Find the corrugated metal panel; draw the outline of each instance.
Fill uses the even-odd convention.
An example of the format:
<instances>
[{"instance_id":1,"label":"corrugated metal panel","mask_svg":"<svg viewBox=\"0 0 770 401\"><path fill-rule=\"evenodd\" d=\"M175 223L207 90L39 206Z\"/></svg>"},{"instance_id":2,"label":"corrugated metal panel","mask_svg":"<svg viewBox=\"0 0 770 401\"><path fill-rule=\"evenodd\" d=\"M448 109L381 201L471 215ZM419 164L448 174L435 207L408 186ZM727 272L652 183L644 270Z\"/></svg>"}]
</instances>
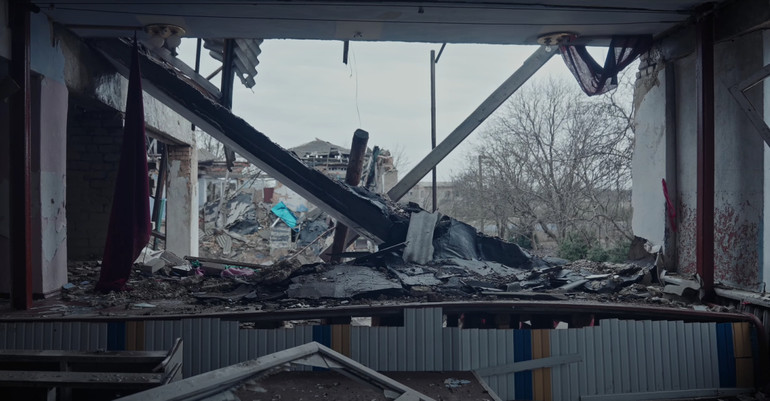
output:
<instances>
[{"instance_id":1,"label":"corrugated metal panel","mask_svg":"<svg viewBox=\"0 0 770 401\"><path fill-rule=\"evenodd\" d=\"M189 376L306 343L314 339L314 332L340 349L348 349L352 358L375 369L384 371L429 370L469 370L509 364L520 358L516 352L531 351L533 343L515 343L515 330L442 328L443 316L440 308L405 309L404 327L362 327L300 326L290 329L241 329L239 322L208 318L105 323L77 322L54 322L0 323L0 347L7 349L50 349L83 350L107 349L125 345L148 350L168 350L177 336L184 339L184 375ZM579 353L583 361L551 368L549 378L552 400L578 400L581 395L594 395L712 388L729 386L734 381L735 371L734 348L740 346L740 356L751 358L749 327L727 324L654 321L622 321L614 319L601 321L598 327L543 331L548 339L550 357ZM532 386L532 378L521 382L522 375L510 374L484 378L502 399L512 399L523 386ZM733 330L738 330L741 342L734 342ZM117 344L121 341L116 331L123 335L126 344ZM720 371L722 359L730 366ZM133 338L125 337L133 329Z\"/></svg>"}]
</instances>

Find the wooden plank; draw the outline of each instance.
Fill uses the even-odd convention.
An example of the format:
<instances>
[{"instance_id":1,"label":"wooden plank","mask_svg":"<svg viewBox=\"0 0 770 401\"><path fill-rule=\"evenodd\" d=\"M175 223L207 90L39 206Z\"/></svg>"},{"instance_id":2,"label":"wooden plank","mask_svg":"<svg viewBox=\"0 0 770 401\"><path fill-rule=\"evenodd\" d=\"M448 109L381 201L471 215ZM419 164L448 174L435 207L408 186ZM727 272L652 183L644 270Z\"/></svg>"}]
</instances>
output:
<instances>
[{"instance_id":1,"label":"wooden plank","mask_svg":"<svg viewBox=\"0 0 770 401\"><path fill-rule=\"evenodd\" d=\"M342 352L342 334L341 325L335 325L331 325L332 343L332 349L337 352Z\"/></svg>"},{"instance_id":2,"label":"wooden plank","mask_svg":"<svg viewBox=\"0 0 770 401\"><path fill-rule=\"evenodd\" d=\"M341 353L347 357L351 356L351 325L343 325L341 330L342 338L342 351ZM390 351L395 352L395 347Z\"/></svg>"},{"instance_id":3,"label":"wooden plank","mask_svg":"<svg viewBox=\"0 0 770 401\"><path fill-rule=\"evenodd\" d=\"M750 327L748 322L737 322L733 324L733 337L735 354L735 358L752 357L750 333Z\"/></svg>"},{"instance_id":4,"label":"wooden plank","mask_svg":"<svg viewBox=\"0 0 770 401\"><path fill-rule=\"evenodd\" d=\"M754 362L753 358L735 358L736 369L737 387L745 388L754 386Z\"/></svg>"},{"instance_id":5,"label":"wooden plank","mask_svg":"<svg viewBox=\"0 0 770 401\"><path fill-rule=\"evenodd\" d=\"M136 321L126 321L126 350L132 351L137 349L136 342L137 332Z\"/></svg>"},{"instance_id":6,"label":"wooden plank","mask_svg":"<svg viewBox=\"0 0 770 401\"><path fill-rule=\"evenodd\" d=\"M533 370L532 374L533 378L533 395L534 399L542 399L544 391L544 373L542 368ZM542 340L544 330L532 330L532 354L533 360L544 358L542 346L543 341Z\"/></svg>"},{"instance_id":7,"label":"wooden plank","mask_svg":"<svg viewBox=\"0 0 770 401\"><path fill-rule=\"evenodd\" d=\"M0 370L0 387L59 387L82 388L108 388L131 389L144 389L159 386L162 382L162 374L148 373L115 373L93 372L63 372L41 371L14 371Z\"/></svg>"}]
</instances>

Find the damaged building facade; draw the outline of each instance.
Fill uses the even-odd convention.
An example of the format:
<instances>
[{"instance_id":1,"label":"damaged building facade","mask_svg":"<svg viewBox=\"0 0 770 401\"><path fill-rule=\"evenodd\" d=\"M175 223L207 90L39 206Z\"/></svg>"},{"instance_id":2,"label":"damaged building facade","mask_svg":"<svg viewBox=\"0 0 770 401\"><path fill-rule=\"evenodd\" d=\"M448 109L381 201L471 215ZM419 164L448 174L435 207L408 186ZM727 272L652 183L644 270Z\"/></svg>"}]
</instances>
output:
<instances>
[{"instance_id":1,"label":"damaged building facade","mask_svg":"<svg viewBox=\"0 0 770 401\"><path fill-rule=\"evenodd\" d=\"M770 302L763 294L770 275L768 205L768 85L770 4L766 0L640 1L634 7L605 0L591 0L582 5L555 0L537 6L510 1L491 4L391 2L342 5L320 1L299 7L287 4L190 4L181 16L175 5L106 1L83 8L82 2L58 1L51 3L2 0L0 7L4 23L0 40L0 201L0 291L12 299L0 321L0 351L62 350L83 353L96 350L158 352L169 350L167 362L176 354L185 362L143 384L162 398L197 380L209 395L221 390L213 376L232 373L230 387L252 377L231 364L267 357L319 367L352 369L373 380L388 398L431 399L373 372L469 371L491 399L588 400L672 398L750 393L766 385ZM77 290L68 280L67 261L99 259L104 251L121 147L132 34L150 42L148 25L164 21L197 38L303 39L512 44L542 44L502 85L410 171L398 177L386 156L374 192L329 178L313 160L333 174L343 167L344 149L287 151L231 112L220 89L172 56L172 51L145 46L138 50L144 88L144 113L147 135L162 145L156 179L166 197L166 223L162 235L167 251L192 258L199 255L199 202L209 197L199 190L198 177L218 179L222 171L200 170L193 124L366 240L392 251L412 265L391 266L381 261L394 255L382 250L339 266L298 265L250 274L271 285L250 290L248 278L238 277L240 299L259 299L260 309L165 316L135 311L156 306L138 301L122 315L33 314L34 299ZM634 235L644 238L657 261L650 266L597 271L531 257L516 246L477 233L464 223L393 204L419 188L414 186L546 62L561 51L585 44L604 46L625 35L652 36L652 47L643 53L634 96L636 133L633 182ZM605 288L624 288L627 294L662 299L662 291L646 286L653 281L701 294L705 304L662 307L616 304ZM350 302L372 286L378 295L406 294L406 301L374 305ZM204 292L197 276L155 280L194 283L198 299L229 298ZM0 387L36 386L5 371L0 377ZM577 287L599 294L592 303L572 293ZM436 262L443 252L458 260L451 264ZM457 237L469 238L467 247L457 247ZM189 381L173 386L179 372ZM358 317L371 318L369 325L357 325ZM576 42L550 42L559 36ZM63 386L46 380L46 389Z\"/></svg>"},{"instance_id":2,"label":"damaged building facade","mask_svg":"<svg viewBox=\"0 0 770 401\"><path fill-rule=\"evenodd\" d=\"M770 275L768 228L768 149L765 122L768 118L768 81L758 79L770 60L770 40L766 28L770 10L765 2L729 2L717 7L711 17L704 17L702 22L683 26L658 39L650 52L642 57L634 96L636 135L633 164L633 232L663 250L668 268L690 276L697 275L707 282L745 291L764 294ZM747 79L751 80L752 90L747 90ZM714 213L703 213L712 207Z\"/></svg>"}]
</instances>

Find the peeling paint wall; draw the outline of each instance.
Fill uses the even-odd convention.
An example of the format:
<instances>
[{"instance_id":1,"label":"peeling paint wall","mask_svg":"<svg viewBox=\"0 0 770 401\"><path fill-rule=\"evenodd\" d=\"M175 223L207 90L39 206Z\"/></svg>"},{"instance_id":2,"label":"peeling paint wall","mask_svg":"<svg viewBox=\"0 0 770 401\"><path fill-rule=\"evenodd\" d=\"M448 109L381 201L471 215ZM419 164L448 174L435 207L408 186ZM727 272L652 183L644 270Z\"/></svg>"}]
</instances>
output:
<instances>
[{"instance_id":1,"label":"peeling paint wall","mask_svg":"<svg viewBox=\"0 0 770 401\"><path fill-rule=\"evenodd\" d=\"M37 294L50 294L67 282L67 241L66 196L66 133L68 106L68 92L64 84L58 81L38 76L32 82L33 99L32 112L32 205L32 255L33 291Z\"/></svg>"},{"instance_id":2,"label":"peeling paint wall","mask_svg":"<svg viewBox=\"0 0 770 401\"><path fill-rule=\"evenodd\" d=\"M762 53L756 45L761 39L761 33L752 33L736 40L717 44L715 48L715 148L715 281L743 289L756 290L760 287L759 251L762 241L760 233L764 200L764 143L729 93L728 88L762 67ZM676 91L677 95L677 149L679 238L678 242L679 270L687 275L697 271L695 254L697 187L697 124L695 84L695 54L677 61ZM762 103L762 93L751 93L750 98L759 108Z\"/></svg>"},{"instance_id":3,"label":"peeling paint wall","mask_svg":"<svg viewBox=\"0 0 770 401\"><path fill-rule=\"evenodd\" d=\"M634 155L632 163L633 180L632 203L634 212L632 223L634 235L644 238L656 245L662 246L665 240L666 216L665 200L662 190L661 179L666 177L666 92L666 86L665 73L656 73L639 78L636 85L635 98L640 98L636 108Z\"/></svg>"},{"instance_id":4,"label":"peeling paint wall","mask_svg":"<svg viewBox=\"0 0 770 401\"><path fill-rule=\"evenodd\" d=\"M198 189L197 166L197 151L195 147L185 146L168 146L168 153L169 164L167 190L166 249L180 256L198 256Z\"/></svg>"}]
</instances>

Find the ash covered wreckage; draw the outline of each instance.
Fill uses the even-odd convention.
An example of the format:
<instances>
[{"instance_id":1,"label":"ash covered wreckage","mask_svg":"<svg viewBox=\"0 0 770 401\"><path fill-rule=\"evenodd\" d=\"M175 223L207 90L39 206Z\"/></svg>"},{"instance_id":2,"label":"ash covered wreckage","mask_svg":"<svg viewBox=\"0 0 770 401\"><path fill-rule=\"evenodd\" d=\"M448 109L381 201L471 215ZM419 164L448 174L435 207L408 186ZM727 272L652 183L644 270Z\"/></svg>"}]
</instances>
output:
<instances>
[{"instance_id":1,"label":"ash covered wreckage","mask_svg":"<svg viewBox=\"0 0 770 401\"><path fill-rule=\"evenodd\" d=\"M765 290L770 279L767 162L770 139L767 116L770 5L766 0L612 2L607 0L479 3L475 2L248 2L0 1L4 25L0 47L0 253L0 349L0 388L11 399L255 400L260 399L530 400L765 399L769 376L770 299ZM554 56L563 59L588 97L614 89L619 72L639 58L634 94L633 232L636 236L625 263L574 261L532 254L515 244L487 234L409 195L418 183ZM498 88L409 171L400 176L390 152L377 146L379 132L354 131L350 149L318 139L288 150L232 112L234 86L254 87L263 42L276 39L339 40L344 62L356 41L538 45ZM194 67L183 62L176 51L183 37L198 39ZM199 139L211 137L224 144L221 158L200 148ZM211 56L222 65L207 78L200 71L200 58ZM606 62L595 62L585 46L608 48Z\"/></svg>"}]
</instances>

